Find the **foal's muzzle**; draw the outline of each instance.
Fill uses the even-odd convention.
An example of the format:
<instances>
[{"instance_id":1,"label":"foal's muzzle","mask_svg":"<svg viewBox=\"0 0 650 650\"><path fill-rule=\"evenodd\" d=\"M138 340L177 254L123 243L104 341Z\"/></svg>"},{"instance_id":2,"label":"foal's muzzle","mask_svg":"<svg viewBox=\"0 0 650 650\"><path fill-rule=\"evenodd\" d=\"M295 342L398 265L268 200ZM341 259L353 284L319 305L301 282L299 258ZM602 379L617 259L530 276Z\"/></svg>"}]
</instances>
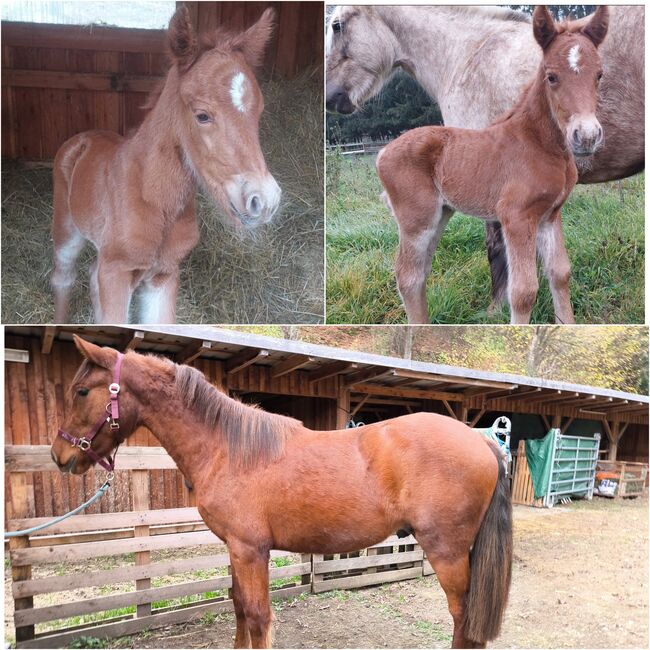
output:
<instances>
[{"instance_id":1,"label":"foal's muzzle","mask_svg":"<svg viewBox=\"0 0 650 650\"><path fill-rule=\"evenodd\" d=\"M281 195L281 189L271 174L267 172L266 175L240 174L230 179L225 186L226 193L230 202L231 210L237 215L244 225L252 228L269 222L277 211L280 203Z\"/></svg>"},{"instance_id":2,"label":"foal's muzzle","mask_svg":"<svg viewBox=\"0 0 650 650\"><path fill-rule=\"evenodd\" d=\"M346 90L337 83L328 83L326 90L326 107L328 111L343 114L350 114L354 112L355 108Z\"/></svg>"},{"instance_id":3,"label":"foal's muzzle","mask_svg":"<svg viewBox=\"0 0 650 650\"><path fill-rule=\"evenodd\" d=\"M567 138L575 157L584 157L593 155L603 142L603 129L594 115L589 117L573 117L569 122L567 129Z\"/></svg>"}]
</instances>

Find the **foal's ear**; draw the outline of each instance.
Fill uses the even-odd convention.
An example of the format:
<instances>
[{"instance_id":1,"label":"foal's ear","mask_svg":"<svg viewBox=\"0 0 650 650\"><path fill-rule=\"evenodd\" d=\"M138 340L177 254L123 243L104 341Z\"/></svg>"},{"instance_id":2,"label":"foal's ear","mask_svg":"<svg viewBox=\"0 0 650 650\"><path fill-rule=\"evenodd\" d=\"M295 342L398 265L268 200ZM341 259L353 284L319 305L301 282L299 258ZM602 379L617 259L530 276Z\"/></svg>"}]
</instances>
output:
<instances>
[{"instance_id":1,"label":"foal's ear","mask_svg":"<svg viewBox=\"0 0 650 650\"><path fill-rule=\"evenodd\" d=\"M241 34L234 38L233 49L240 51L243 55L248 65L254 69L259 68L263 62L265 49L268 45L272 35L275 24L276 13L274 7L268 7L263 13L259 20Z\"/></svg>"},{"instance_id":2,"label":"foal's ear","mask_svg":"<svg viewBox=\"0 0 650 650\"><path fill-rule=\"evenodd\" d=\"M113 367L116 357L116 351L109 348L103 348L85 340L73 333L73 338L75 345L84 358L91 362L104 368L109 369Z\"/></svg>"},{"instance_id":3,"label":"foal's ear","mask_svg":"<svg viewBox=\"0 0 650 650\"><path fill-rule=\"evenodd\" d=\"M588 37L593 43L597 47L601 44L607 35L609 19L609 11L607 6L601 5L596 10L588 23L581 31L581 33Z\"/></svg>"},{"instance_id":4,"label":"foal's ear","mask_svg":"<svg viewBox=\"0 0 650 650\"><path fill-rule=\"evenodd\" d=\"M533 13L533 32L536 40L543 50L547 48L553 40L557 34L554 20L551 14L545 6L537 6Z\"/></svg>"},{"instance_id":5,"label":"foal's ear","mask_svg":"<svg viewBox=\"0 0 650 650\"><path fill-rule=\"evenodd\" d=\"M170 21L168 31L168 45L174 59L181 69L187 68L195 61L199 48L197 35L192 25L189 10L185 5L181 5L176 11Z\"/></svg>"}]
</instances>

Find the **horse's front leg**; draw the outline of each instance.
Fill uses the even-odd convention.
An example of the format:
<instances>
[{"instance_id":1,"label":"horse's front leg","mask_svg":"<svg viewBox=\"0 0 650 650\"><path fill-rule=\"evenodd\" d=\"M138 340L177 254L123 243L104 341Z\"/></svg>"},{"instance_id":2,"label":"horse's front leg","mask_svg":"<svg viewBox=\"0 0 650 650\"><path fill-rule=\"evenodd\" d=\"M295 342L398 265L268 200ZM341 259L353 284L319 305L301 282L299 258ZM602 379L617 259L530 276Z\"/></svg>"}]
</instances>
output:
<instances>
[{"instance_id":1,"label":"horse's front leg","mask_svg":"<svg viewBox=\"0 0 650 650\"><path fill-rule=\"evenodd\" d=\"M229 540L228 545L233 573L236 577L238 598L253 648L270 648L272 641L272 615L269 592L269 550L261 551L257 546L236 540ZM238 635L239 633L239 618L238 620Z\"/></svg>"},{"instance_id":2,"label":"horse's front leg","mask_svg":"<svg viewBox=\"0 0 650 650\"><path fill-rule=\"evenodd\" d=\"M232 596L236 619L236 631L234 648L251 648L251 636L246 622L246 618L243 606L241 592L241 588L238 581L235 566L231 565L232 585Z\"/></svg>"},{"instance_id":3,"label":"horse's front leg","mask_svg":"<svg viewBox=\"0 0 650 650\"><path fill-rule=\"evenodd\" d=\"M570 263L565 244L563 234L560 208L553 213L549 219L540 223L537 238L537 247L539 255L544 265L545 273L548 279L553 299L556 322L562 324L574 324L575 320L571 303L569 287L570 275Z\"/></svg>"},{"instance_id":4,"label":"horse's front leg","mask_svg":"<svg viewBox=\"0 0 650 650\"><path fill-rule=\"evenodd\" d=\"M536 299L539 286L537 277L536 262L536 239L539 215L531 212L510 214L501 218L502 226L506 247L509 271L508 294L511 313L511 324L528 324Z\"/></svg>"},{"instance_id":5,"label":"horse's front leg","mask_svg":"<svg viewBox=\"0 0 650 650\"><path fill-rule=\"evenodd\" d=\"M96 285L90 289L94 294L95 314L95 322L100 323L127 323L130 303L135 285L135 279L136 273L126 260L112 258L100 253L96 266L92 269L91 280Z\"/></svg>"},{"instance_id":6,"label":"horse's front leg","mask_svg":"<svg viewBox=\"0 0 650 650\"><path fill-rule=\"evenodd\" d=\"M180 280L180 273L177 269L172 272L158 274L143 283L139 298L140 306L140 322L144 324L176 323L176 308L177 296Z\"/></svg>"}]
</instances>

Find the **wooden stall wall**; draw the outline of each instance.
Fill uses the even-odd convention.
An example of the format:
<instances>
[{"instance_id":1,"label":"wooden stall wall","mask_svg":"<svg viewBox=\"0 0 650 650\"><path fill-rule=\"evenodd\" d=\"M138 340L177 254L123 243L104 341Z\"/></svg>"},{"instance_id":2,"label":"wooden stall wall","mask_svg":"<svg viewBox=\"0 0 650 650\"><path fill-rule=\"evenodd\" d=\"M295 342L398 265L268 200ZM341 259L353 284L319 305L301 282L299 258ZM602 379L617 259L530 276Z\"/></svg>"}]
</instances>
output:
<instances>
[{"instance_id":1,"label":"wooden stall wall","mask_svg":"<svg viewBox=\"0 0 650 650\"><path fill-rule=\"evenodd\" d=\"M144 115L143 107L147 96L167 69L164 31L94 26L90 28L82 26L2 22L2 157L35 161L52 160L61 144L76 133L92 129L108 129L124 135L140 124ZM323 3L316 2L188 2L188 6L194 21L202 31L221 25L238 29L251 25L269 4L278 10L278 28L267 54L264 69L266 73L289 79L312 65L323 65Z\"/></svg>"}]
</instances>

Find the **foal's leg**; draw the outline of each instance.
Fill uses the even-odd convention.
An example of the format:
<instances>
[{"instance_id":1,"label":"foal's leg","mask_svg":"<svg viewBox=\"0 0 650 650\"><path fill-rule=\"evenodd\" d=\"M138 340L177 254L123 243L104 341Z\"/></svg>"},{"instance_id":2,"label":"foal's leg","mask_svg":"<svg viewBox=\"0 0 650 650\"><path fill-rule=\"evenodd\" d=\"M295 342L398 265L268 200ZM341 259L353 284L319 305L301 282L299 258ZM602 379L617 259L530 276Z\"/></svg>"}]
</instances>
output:
<instances>
[{"instance_id":1,"label":"foal's leg","mask_svg":"<svg viewBox=\"0 0 650 650\"><path fill-rule=\"evenodd\" d=\"M272 615L269 592L269 551L261 552L257 547L242 542L230 540L228 545L232 567L236 576L239 592L239 596L253 648L271 648L272 636Z\"/></svg>"},{"instance_id":2,"label":"foal's leg","mask_svg":"<svg viewBox=\"0 0 650 650\"><path fill-rule=\"evenodd\" d=\"M501 219L502 227L506 246L509 270L508 296L511 310L511 324L528 324L537 295L539 285L537 277L536 260L536 239L538 223L538 216L534 214L519 213L513 216L508 216Z\"/></svg>"},{"instance_id":3,"label":"foal's leg","mask_svg":"<svg viewBox=\"0 0 650 650\"><path fill-rule=\"evenodd\" d=\"M539 255L543 261L545 272L549 281L553 299L556 322L562 324L574 324L575 321L570 299L569 283L570 277L570 263L564 241L561 217L561 210L557 209L549 219L544 221L540 224L537 236L537 246Z\"/></svg>"},{"instance_id":4,"label":"foal's leg","mask_svg":"<svg viewBox=\"0 0 650 650\"><path fill-rule=\"evenodd\" d=\"M128 313L134 286L135 271L119 260L110 260L100 254L97 263L95 275L96 281L96 300L98 309L95 314L95 320L99 323L128 323Z\"/></svg>"},{"instance_id":5,"label":"foal's leg","mask_svg":"<svg viewBox=\"0 0 650 650\"><path fill-rule=\"evenodd\" d=\"M55 300L55 310L54 323L66 323L72 289L77 275L77 261L86 241L72 220L69 215L58 214L55 208L52 234L54 242L54 267L51 279Z\"/></svg>"},{"instance_id":6,"label":"foal's leg","mask_svg":"<svg viewBox=\"0 0 650 650\"><path fill-rule=\"evenodd\" d=\"M232 596L236 619L236 631L234 648L251 648L251 639L247 624L242 602L241 589L239 584L234 566L231 567L232 581Z\"/></svg>"},{"instance_id":7,"label":"foal's leg","mask_svg":"<svg viewBox=\"0 0 650 650\"><path fill-rule=\"evenodd\" d=\"M171 323L176 323L176 303L180 277L180 272L177 270L171 273L161 273L144 282L140 294L140 323L144 324Z\"/></svg>"},{"instance_id":8,"label":"foal's leg","mask_svg":"<svg viewBox=\"0 0 650 650\"><path fill-rule=\"evenodd\" d=\"M394 216L398 222L400 235L399 248L396 260L396 273L398 288L404 304L409 324L426 324L430 323L426 294L426 282L431 269L432 257L448 222L453 213L452 209L442 206L440 198L436 197L435 191L432 186L430 191L426 193L426 197L418 196L417 202L406 204L400 202L400 207L395 210ZM422 219L424 209L426 218Z\"/></svg>"}]
</instances>

